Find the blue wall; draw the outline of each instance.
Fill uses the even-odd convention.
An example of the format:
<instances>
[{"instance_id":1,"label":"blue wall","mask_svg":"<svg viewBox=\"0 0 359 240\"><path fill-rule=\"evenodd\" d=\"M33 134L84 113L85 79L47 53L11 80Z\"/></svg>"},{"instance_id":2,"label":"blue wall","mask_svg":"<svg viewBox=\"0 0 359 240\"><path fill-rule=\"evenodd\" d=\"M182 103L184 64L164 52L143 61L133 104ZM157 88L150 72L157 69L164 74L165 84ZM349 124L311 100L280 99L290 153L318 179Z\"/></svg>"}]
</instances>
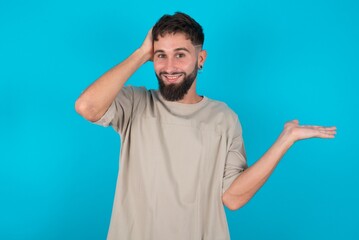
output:
<instances>
[{"instance_id":1,"label":"blue wall","mask_svg":"<svg viewBox=\"0 0 359 240\"><path fill-rule=\"evenodd\" d=\"M198 84L200 93L212 98L224 101L237 112L241 120L249 164L253 163L274 143L286 120L299 119L302 124L337 125L338 135L333 140L313 139L298 142L287 153L267 183L246 206L234 213L226 209L232 239L359 239L358 220L358 139L359 35L359 2L350 0L334 1L305 0L301 1L248 1L101 1L38 1L0 1L0 139L1 143L0 168L0 239L105 239L110 219L118 167L119 137L111 128L102 128L85 120L74 111L74 104L81 91L110 68L124 59L141 44L148 30L162 14L180 10L188 13L201 23L205 31L208 58ZM157 88L152 63L147 63L128 82L134 85L145 85L150 88Z\"/></svg>"}]
</instances>

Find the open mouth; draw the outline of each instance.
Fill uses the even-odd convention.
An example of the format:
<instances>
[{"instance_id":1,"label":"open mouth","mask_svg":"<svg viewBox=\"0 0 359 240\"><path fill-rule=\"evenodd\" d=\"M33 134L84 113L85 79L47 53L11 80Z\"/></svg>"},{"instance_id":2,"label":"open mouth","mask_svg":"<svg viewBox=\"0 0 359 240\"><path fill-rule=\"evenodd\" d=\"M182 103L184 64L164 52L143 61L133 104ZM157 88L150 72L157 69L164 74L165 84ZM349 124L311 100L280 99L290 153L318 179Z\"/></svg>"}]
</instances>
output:
<instances>
[{"instance_id":1,"label":"open mouth","mask_svg":"<svg viewBox=\"0 0 359 240\"><path fill-rule=\"evenodd\" d=\"M163 78L168 82L170 83L174 83L178 81L183 75L182 73L177 73L179 74L162 74Z\"/></svg>"}]
</instances>

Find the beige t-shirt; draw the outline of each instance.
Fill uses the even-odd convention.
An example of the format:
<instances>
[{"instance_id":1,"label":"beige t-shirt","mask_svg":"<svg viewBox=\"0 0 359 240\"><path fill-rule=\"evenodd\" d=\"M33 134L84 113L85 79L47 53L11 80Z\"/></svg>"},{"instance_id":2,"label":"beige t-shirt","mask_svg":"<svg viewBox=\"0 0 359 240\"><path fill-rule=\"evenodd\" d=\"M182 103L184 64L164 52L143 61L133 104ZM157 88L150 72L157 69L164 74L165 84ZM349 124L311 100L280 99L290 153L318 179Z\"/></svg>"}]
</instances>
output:
<instances>
[{"instance_id":1,"label":"beige t-shirt","mask_svg":"<svg viewBox=\"0 0 359 240\"><path fill-rule=\"evenodd\" d=\"M147 90L142 87L133 87L129 86L122 89L102 118L95 123L106 127L111 125L121 138L120 166L110 226L107 239L112 240L224 240L230 239L224 207L221 196L234 180L247 166L240 122L237 116L226 104L205 97L197 104L184 104L164 100L159 91Z\"/></svg>"}]
</instances>

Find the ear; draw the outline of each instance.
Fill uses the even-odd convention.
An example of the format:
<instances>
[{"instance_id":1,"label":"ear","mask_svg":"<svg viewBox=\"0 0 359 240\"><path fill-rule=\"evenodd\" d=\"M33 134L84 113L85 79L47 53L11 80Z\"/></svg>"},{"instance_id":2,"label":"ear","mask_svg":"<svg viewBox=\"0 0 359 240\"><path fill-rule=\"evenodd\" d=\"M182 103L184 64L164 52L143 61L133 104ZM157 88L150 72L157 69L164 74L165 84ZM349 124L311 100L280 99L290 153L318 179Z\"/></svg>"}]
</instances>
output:
<instances>
[{"instance_id":1,"label":"ear","mask_svg":"<svg viewBox=\"0 0 359 240\"><path fill-rule=\"evenodd\" d=\"M206 50L202 50L199 52L198 59L198 66L199 68L204 65L205 59L206 61L207 54Z\"/></svg>"}]
</instances>

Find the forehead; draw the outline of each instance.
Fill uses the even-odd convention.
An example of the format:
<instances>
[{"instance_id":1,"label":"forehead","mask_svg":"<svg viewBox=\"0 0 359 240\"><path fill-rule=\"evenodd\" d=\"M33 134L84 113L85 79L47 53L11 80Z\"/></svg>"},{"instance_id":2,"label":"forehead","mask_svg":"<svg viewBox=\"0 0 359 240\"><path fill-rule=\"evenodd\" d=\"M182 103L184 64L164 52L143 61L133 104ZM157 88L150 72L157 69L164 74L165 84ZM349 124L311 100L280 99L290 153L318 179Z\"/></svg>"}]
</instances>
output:
<instances>
[{"instance_id":1,"label":"forehead","mask_svg":"<svg viewBox=\"0 0 359 240\"><path fill-rule=\"evenodd\" d=\"M162 37L158 35L158 41L154 41L154 51L158 50L167 51L172 51L179 48L185 48L189 50L190 51L194 51L195 49L190 39L183 33L177 33L173 34L166 34Z\"/></svg>"}]
</instances>

